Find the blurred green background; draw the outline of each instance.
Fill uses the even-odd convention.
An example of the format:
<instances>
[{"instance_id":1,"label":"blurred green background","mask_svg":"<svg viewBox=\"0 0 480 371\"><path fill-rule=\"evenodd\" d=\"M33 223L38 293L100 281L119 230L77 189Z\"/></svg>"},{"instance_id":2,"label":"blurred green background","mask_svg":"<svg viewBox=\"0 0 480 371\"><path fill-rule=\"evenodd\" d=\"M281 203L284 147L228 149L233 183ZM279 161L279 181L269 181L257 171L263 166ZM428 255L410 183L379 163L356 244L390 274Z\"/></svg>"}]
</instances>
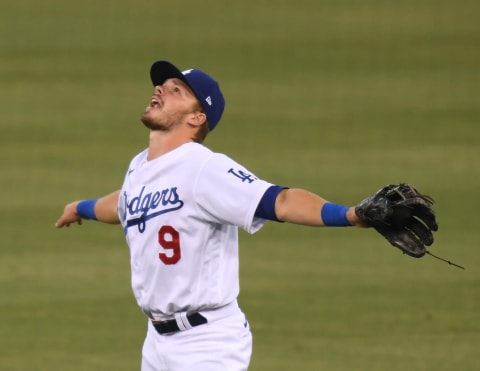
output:
<instances>
[{"instance_id":1,"label":"blurred green background","mask_svg":"<svg viewBox=\"0 0 480 371\"><path fill-rule=\"evenodd\" d=\"M182 68L198 67L217 77L227 99L225 118L205 143L214 150L226 153L264 179L289 186L306 188L336 202L352 205L387 183L408 181L435 198L440 227L431 251L466 266L465 272L427 256L418 260L403 255L370 230L344 229L319 229L271 223L254 236L241 232L241 302L255 334L251 370L392 370L477 370L480 339L480 234L476 224L480 185L480 50L479 1L469 0L357 1L353 0L133 1L3 0L0 4L0 159L1 163L0 334L0 370L137 370L146 323L130 292L129 255L121 228L91 222L58 231L53 227L65 204L76 199L100 196L120 187L129 159L147 145L148 134L138 119L152 92L147 70L155 59L169 59Z\"/></svg>"}]
</instances>

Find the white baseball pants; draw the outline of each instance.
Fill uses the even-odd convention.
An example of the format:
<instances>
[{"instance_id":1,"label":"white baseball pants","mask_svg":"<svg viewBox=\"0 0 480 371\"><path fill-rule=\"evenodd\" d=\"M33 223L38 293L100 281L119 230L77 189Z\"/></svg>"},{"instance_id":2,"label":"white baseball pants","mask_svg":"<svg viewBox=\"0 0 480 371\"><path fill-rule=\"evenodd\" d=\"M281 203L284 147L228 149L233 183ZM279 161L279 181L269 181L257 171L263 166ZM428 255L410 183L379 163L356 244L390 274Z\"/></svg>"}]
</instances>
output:
<instances>
[{"instance_id":1,"label":"white baseball pants","mask_svg":"<svg viewBox=\"0 0 480 371\"><path fill-rule=\"evenodd\" d=\"M207 319L209 323L186 330L168 334L160 335L149 320L146 338L142 350L142 371L244 371L248 369L252 350L252 335L246 318L242 311L238 309L221 318L209 315L209 312L201 312Z\"/></svg>"}]
</instances>

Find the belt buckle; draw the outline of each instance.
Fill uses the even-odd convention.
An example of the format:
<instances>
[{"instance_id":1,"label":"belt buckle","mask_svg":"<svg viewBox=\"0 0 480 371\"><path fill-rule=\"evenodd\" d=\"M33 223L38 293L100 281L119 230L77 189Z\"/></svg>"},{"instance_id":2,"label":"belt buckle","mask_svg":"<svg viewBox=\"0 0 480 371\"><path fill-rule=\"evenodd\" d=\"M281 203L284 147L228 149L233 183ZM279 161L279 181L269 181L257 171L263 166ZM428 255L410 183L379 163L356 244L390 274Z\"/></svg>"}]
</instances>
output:
<instances>
[{"instance_id":1,"label":"belt buckle","mask_svg":"<svg viewBox=\"0 0 480 371\"><path fill-rule=\"evenodd\" d=\"M158 321L159 320L152 320L153 325L159 334L175 333L175 332L187 330L200 325L205 324L209 321L197 311L188 313L184 312L180 313L175 313L175 319Z\"/></svg>"},{"instance_id":2,"label":"belt buckle","mask_svg":"<svg viewBox=\"0 0 480 371\"><path fill-rule=\"evenodd\" d=\"M151 320L152 324L156 325L160 325L160 326L164 324L169 323L171 321L175 321L174 319L170 320L157 320L153 319Z\"/></svg>"}]
</instances>

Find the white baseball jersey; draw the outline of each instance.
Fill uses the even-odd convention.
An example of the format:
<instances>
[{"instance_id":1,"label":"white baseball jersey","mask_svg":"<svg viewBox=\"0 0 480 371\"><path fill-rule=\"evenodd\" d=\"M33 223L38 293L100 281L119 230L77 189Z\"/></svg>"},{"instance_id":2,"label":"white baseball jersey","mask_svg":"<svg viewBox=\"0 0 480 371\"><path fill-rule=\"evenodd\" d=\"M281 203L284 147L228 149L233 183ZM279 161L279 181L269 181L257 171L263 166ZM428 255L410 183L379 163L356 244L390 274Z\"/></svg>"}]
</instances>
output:
<instances>
[{"instance_id":1,"label":"white baseball jersey","mask_svg":"<svg viewBox=\"0 0 480 371\"><path fill-rule=\"evenodd\" d=\"M160 318L181 311L206 310L226 305L237 298L239 290L238 226L250 233L258 231L266 221L253 215L264 193L272 184L258 178L227 156L216 153L198 143L187 143L151 161L147 161L148 150L141 152L131 162L120 194L118 210L131 255L132 288L139 306L146 312Z\"/></svg>"}]
</instances>

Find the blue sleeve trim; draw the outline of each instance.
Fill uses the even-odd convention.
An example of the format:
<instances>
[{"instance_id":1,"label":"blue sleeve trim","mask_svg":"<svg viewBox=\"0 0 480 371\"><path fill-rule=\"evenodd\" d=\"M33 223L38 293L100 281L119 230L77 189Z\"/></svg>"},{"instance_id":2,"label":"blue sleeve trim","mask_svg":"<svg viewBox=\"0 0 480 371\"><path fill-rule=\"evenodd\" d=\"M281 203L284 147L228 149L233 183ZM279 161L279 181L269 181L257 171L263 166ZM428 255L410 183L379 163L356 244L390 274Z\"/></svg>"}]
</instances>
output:
<instances>
[{"instance_id":1,"label":"blue sleeve trim","mask_svg":"<svg viewBox=\"0 0 480 371\"><path fill-rule=\"evenodd\" d=\"M258 205L254 215L257 217L268 220L280 222L277 218L275 212L275 202L278 195L281 191L288 187L276 186L270 186L265 192L263 196Z\"/></svg>"}]
</instances>

